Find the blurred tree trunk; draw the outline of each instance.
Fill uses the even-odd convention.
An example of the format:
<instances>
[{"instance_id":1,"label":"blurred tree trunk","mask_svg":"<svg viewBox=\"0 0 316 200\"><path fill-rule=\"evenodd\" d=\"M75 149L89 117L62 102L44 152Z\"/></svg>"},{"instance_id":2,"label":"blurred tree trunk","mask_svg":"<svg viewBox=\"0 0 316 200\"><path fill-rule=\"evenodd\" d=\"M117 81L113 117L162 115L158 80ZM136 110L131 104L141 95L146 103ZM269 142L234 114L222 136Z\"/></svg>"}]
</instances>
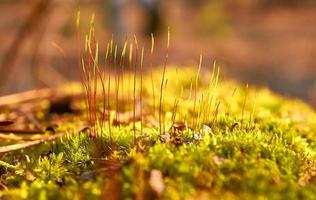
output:
<instances>
[{"instance_id":1,"label":"blurred tree trunk","mask_svg":"<svg viewBox=\"0 0 316 200\"><path fill-rule=\"evenodd\" d=\"M52 3L52 0L40 0L35 3L33 8L32 11L18 31L15 38L9 48L0 66L0 93L6 87L6 83L8 80L10 76L10 74L13 70L16 60L23 45L28 37L38 26L43 20L44 16L46 16L47 15Z\"/></svg>"}]
</instances>

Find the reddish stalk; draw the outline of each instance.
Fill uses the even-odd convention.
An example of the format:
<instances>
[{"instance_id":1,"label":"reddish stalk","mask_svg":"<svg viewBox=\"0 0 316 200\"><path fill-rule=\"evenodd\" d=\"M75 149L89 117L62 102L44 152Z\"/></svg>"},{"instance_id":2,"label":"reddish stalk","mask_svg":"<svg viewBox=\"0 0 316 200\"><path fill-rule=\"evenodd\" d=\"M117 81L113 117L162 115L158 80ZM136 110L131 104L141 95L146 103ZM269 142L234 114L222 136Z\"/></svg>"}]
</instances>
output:
<instances>
[{"instance_id":1,"label":"reddish stalk","mask_svg":"<svg viewBox=\"0 0 316 200\"><path fill-rule=\"evenodd\" d=\"M217 103L216 107L213 120L212 124L215 125L215 123L217 120L217 118L219 111L220 102L218 102L218 105Z\"/></svg>"},{"instance_id":2,"label":"reddish stalk","mask_svg":"<svg viewBox=\"0 0 316 200\"><path fill-rule=\"evenodd\" d=\"M76 18L76 32L77 48L77 58L78 58L77 62L77 66L81 82L84 86L85 88L85 82L83 77L83 73L81 59L81 47L80 30L80 11L81 10L77 11Z\"/></svg>"},{"instance_id":3,"label":"reddish stalk","mask_svg":"<svg viewBox=\"0 0 316 200\"><path fill-rule=\"evenodd\" d=\"M141 56L140 71L140 101L141 107L140 107L141 123L141 135L143 135L143 95L142 97L143 91L143 70L144 54L144 47L142 47L141 52Z\"/></svg>"},{"instance_id":4,"label":"reddish stalk","mask_svg":"<svg viewBox=\"0 0 316 200\"><path fill-rule=\"evenodd\" d=\"M97 112L97 95L98 81L98 77L97 73L98 69L98 44L96 43L95 49L96 47L95 54L95 58L92 57L93 61L93 74L94 83L93 88L94 86L93 101L93 118L94 116L93 122L94 126L98 121ZM97 136L96 134L96 130L94 128L94 135Z\"/></svg>"},{"instance_id":5,"label":"reddish stalk","mask_svg":"<svg viewBox=\"0 0 316 200\"><path fill-rule=\"evenodd\" d=\"M151 43L150 60L150 73L151 77L152 91L152 99L153 111L153 115L155 119L156 116L156 112L155 105L156 107L155 100L155 90L153 76L153 61L154 45L155 43L153 34L151 34Z\"/></svg>"},{"instance_id":6,"label":"reddish stalk","mask_svg":"<svg viewBox=\"0 0 316 200\"><path fill-rule=\"evenodd\" d=\"M163 116L163 131L165 134L166 130L166 125L165 116ZM165 83L164 87L165 85L165 90L166 88L168 83L168 79L166 79ZM164 98L162 98L162 102L164 105Z\"/></svg>"},{"instance_id":7,"label":"reddish stalk","mask_svg":"<svg viewBox=\"0 0 316 200\"><path fill-rule=\"evenodd\" d=\"M204 101L204 95L203 93L201 99L199 103L200 103L198 114L197 120L197 124L198 130L200 128L203 123L201 119L202 113L203 112L202 109Z\"/></svg>"},{"instance_id":8,"label":"reddish stalk","mask_svg":"<svg viewBox=\"0 0 316 200\"><path fill-rule=\"evenodd\" d=\"M110 102L111 85L111 69L110 69L112 61L111 63L111 61L113 49L113 35L112 38L110 42L110 52L109 63L110 61L108 69L109 70L108 73L108 92L107 96L108 100L107 98L108 106L107 104L108 109L107 107L108 113L108 126L110 137L110 142L112 146L113 143L111 127L111 114L110 109L111 111Z\"/></svg>"},{"instance_id":9,"label":"reddish stalk","mask_svg":"<svg viewBox=\"0 0 316 200\"><path fill-rule=\"evenodd\" d=\"M213 83L214 72L214 68L213 67L213 71L211 76L209 86L208 84L208 89L206 97L206 102L205 109L203 117L202 124L204 124L207 119L207 116L209 116L210 108L211 110L210 98L211 98L210 96L212 91L211 91Z\"/></svg>"},{"instance_id":10,"label":"reddish stalk","mask_svg":"<svg viewBox=\"0 0 316 200\"><path fill-rule=\"evenodd\" d=\"M207 119L207 116L210 116L211 118L210 112L211 114L213 100L214 98L216 102L216 99L215 94L214 94L217 87L218 82L219 78L219 72L220 70L218 66L216 73L215 71L216 69L216 60L213 65L213 69L211 78L210 83L208 87L209 87L207 97L207 103L206 108L207 108L205 113L206 113L203 120L203 124ZM210 122L212 121L210 117ZM216 108L216 105L215 106Z\"/></svg>"},{"instance_id":11,"label":"reddish stalk","mask_svg":"<svg viewBox=\"0 0 316 200\"><path fill-rule=\"evenodd\" d=\"M86 51L86 55L87 64L86 69L87 89L86 93L87 93L88 112L89 120L89 124L92 128L93 127L92 120L92 109L91 92L91 88L90 79L91 71L90 73L91 67L91 58L88 51L89 51L88 47L87 47ZM87 37L87 46L91 46L89 45L90 41L88 35Z\"/></svg>"},{"instance_id":12,"label":"reddish stalk","mask_svg":"<svg viewBox=\"0 0 316 200\"><path fill-rule=\"evenodd\" d=\"M193 84L192 77L190 80L190 88L189 97L186 102L186 112L184 117L184 121L187 125L187 121L188 109L188 105L190 100L192 96L192 92Z\"/></svg>"},{"instance_id":13,"label":"reddish stalk","mask_svg":"<svg viewBox=\"0 0 316 200\"><path fill-rule=\"evenodd\" d=\"M118 114L119 100L119 76L117 66L117 44L115 45L114 54L114 60L115 76L115 101L116 99L115 115L116 116L115 119L117 123L119 121L118 117L119 118Z\"/></svg>"},{"instance_id":14,"label":"reddish stalk","mask_svg":"<svg viewBox=\"0 0 316 200\"><path fill-rule=\"evenodd\" d=\"M97 48L97 44L95 43L94 24L94 15L92 15L90 22L90 28L88 38L88 47L87 51L88 63L88 91L89 95L90 113L90 123L92 131L92 136L96 137L96 133L95 124L97 119L96 114L96 91L97 85L96 66L97 64L94 58L94 53L92 52L95 52L95 57L97 58L98 49ZM97 49L96 51L94 50Z\"/></svg>"},{"instance_id":15,"label":"reddish stalk","mask_svg":"<svg viewBox=\"0 0 316 200\"><path fill-rule=\"evenodd\" d=\"M121 80L121 99L125 99L124 96L124 69L125 57L127 45L127 39L126 37L124 44L121 54L120 61L120 71L121 69L120 75L120 79L118 80Z\"/></svg>"},{"instance_id":16,"label":"reddish stalk","mask_svg":"<svg viewBox=\"0 0 316 200\"><path fill-rule=\"evenodd\" d=\"M105 81L105 75L100 69L98 62L98 42L96 45L96 50L94 62L96 63L95 65L96 77L93 78L97 79L98 76L99 78L101 83L103 102L103 109L101 113L98 115L101 115L101 117L98 117L97 112L98 114L97 107L97 86L98 82L95 83L95 107L96 119L97 121L100 125L101 133L100 137L102 138L104 124L105 120L106 100ZM107 54L106 52L106 56L107 58ZM102 76L103 74L104 76ZM102 143L102 140L101 141Z\"/></svg>"},{"instance_id":17,"label":"reddish stalk","mask_svg":"<svg viewBox=\"0 0 316 200\"><path fill-rule=\"evenodd\" d=\"M129 49L129 56L128 71L129 71L128 76L128 88L131 84L131 77L130 72L132 71L133 53L133 44L131 41ZM130 100L131 92L129 87L128 90L128 108L129 112L131 109Z\"/></svg>"},{"instance_id":18,"label":"reddish stalk","mask_svg":"<svg viewBox=\"0 0 316 200\"><path fill-rule=\"evenodd\" d=\"M120 121L119 116L119 91L120 87L121 84L121 89L122 97L121 99L123 99L123 93L124 93L123 89L124 81L123 76L124 78L123 62L125 58L125 53L126 49L127 41L125 40L123 48L121 52L120 60L119 62L119 66L116 65L117 55L117 47L116 45L115 52L115 62L116 80L116 121L118 124L120 127L120 123L118 123ZM118 66L120 71L119 73L118 68ZM122 81L122 84L119 83Z\"/></svg>"},{"instance_id":19,"label":"reddish stalk","mask_svg":"<svg viewBox=\"0 0 316 200\"><path fill-rule=\"evenodd\" d=\"M159 107L159 132L160 136L162 134L161 130L161 126L162 110L162 105L163 91L163 87L165 79L165 75L166 67L169 56L170 39L170 30L168 26L168 31L167 46L165 59L164 64L162 77L160 89Z\"/></svg>"},{"instance_id":20,"label":"reddish stalk","mask_svg":"<svg viewBox=\"0 0 316 200\"><path fill-rule=\"evenodd\" d=\"M202 63L202 55L200 54L199 64L197 73L195 82L194 95L195 93L194 102L194 106L193 110L194 114L193 121L193 125L194 129L195 127L196 123L195 125L197 119L196 119L197 117L195 112L196 110L196 104L197 96L197 92L199 77L200 72Z\"/></svg>"},{"instance_id":21,"label":"reddish stalk","mask_svg":"<svg viewBox=\"0 0 316 200\"><path fill-rule=\"evenodd\" d=\"M246 85L246 91L244 100L242 110L242 116L241 123L243 123L244 116L244 112L247 99L248 95L248 82Z\"/></svg>"},{"instance_id":22,"label":"reddish stalk","mask_svg":"<svg viewBox=\"0 0 316 200\"><path fill-rule=\"evenodd\" d=\"M134 80L133 87L134 85L133 90L133 123L134 139L134 146L136 143L136 123L135 125L136 121L136 77L137 71L138 55L138 44L136 36L134 34L134 40L136 47L135 57L134 70Z\"/></svg>"},{"instance_id":23,"label":"reddish stalk","mask_svg":"<svg viewBox=\"0 0 316 200\"><path fill-rule=\"evenodd\" d=\"M250 127L252 122L253 123L254 123L255 117L255 111L256 105L256 101L257 97L256 99L257 93L255 93L255 96L252 109L251 114L250 112L248 127Z\"/></svg>"},{"instance_id":24,"label":"reddish stalk","mask_svg":"<svg viewBox=\"0 0 316 200\"><path fill-rule=\"evenodd\" d=\"M176 99L174 103L173 111L172 116L172 123L171 127L173 127L175 123L177 109L179 101L179 99Z\"/></svg>"},{"instance_id":25,"label":"reddish stalk","mask_svg":"<svg viewBox=\"0 0 316 200\"><path fill-rule=\"evenodd\" d=\"M172 116L172 120L171 129L174 125L176 116L177 107L179 102L179 100L182 95L182 90L183 92L182 88L180 92L180 97L176 97L174 101ZM176 68L176 78L177 76L176 84L176 88L178 88L179 80L178 72L178 68Z\"/></svg>"},{"instance_id":26,"label":"reddish stalk","mask_svg":"<svg viewBox=\"0 0 316 200\"><path fill-rule=\"evenodd\" d=\"M106 95L105 87L106 73L106 65L108 57L109 49L109 43L107 43L107 45L105 57L105 61L103 71L103 75L101 71L100 78L102 82L103 98L103 106L102 119L102 124L101 122L102 129L104 127L106 111L106 100L107 102Z\"/></svg>"},{"instance_id":27,"label":"reddish stalk","mask_svg":"<svg viewBox=\"0 0 316 200\"><path fill-rule=\"evenodd\" d=\"M98 67L98 44L95 40L94 23L94 15L92 15L90 23L90 26L88 42L88 54L89 60L88 64L89 70L88 68L89 74L89 83L90 87L89 91L90 95L90 105L91 111L90 109L91 120L90 125L91 123L92 132L92 136L97 136L96 132L96 128L95 126L98 120L97 113L97 97L98 73L97 75ZM91 77L91 73L92 71L92 75Z\"/></svg>"}]
</instances>

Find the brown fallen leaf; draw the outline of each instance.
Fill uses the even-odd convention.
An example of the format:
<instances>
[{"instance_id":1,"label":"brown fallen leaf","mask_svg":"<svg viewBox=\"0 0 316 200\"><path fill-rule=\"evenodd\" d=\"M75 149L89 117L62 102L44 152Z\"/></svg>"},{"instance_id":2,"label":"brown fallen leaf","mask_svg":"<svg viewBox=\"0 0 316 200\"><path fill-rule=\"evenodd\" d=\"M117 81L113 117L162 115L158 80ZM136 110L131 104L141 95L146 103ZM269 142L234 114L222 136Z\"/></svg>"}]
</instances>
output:
<instances>
[{"instance_id":1,"label":"brown fallen leaf","mask_svg":"<svg viewBox=\"0 0 316 200\"><path fill-rule=\"evenodd\" d=\"M224 161L225 163L225 159L221 157L217 156L215 156L214 155L213 160L216 165L221 165Z\"/></svg>"},{"instance_id":2,"label":"brown fallen leaf","mask_svg":"<svg viewBox=\"0 0 316 200\"><path fill-rule=\"evenodd\" d=\"M122 187L122 182L119 174L117 173L113 173L112 175L108 176L102 188L101 193L101 199L112 200L117 200L122 199L121 195Z\"/></svg>"},{"instance_id":3,"label":"brown fallen leaf","mask_svg":"<svg viewBox=\"0 0 316 200\"><path fill-rule=\"evenodd\" d=\"M176 130L183 131L186 129L186 124L183 122L175 122L174 125L174 127Z\"/></svg>"},{"instance_id":4,"label":"brown fallen leaf","mask_svg":"<svg viewBox=\"0 0 316 200\"><path fill-rule=\"evenodd\" d=\"M5 189L7 189L7 186L3 183L0 181L0 190Z\"/></svg>"},{"instance_id":5,"label":"brown fallen leaf","mask_svg":"<svg viewBox=\"0 0 316 200\"><path fill-rule=\"evenodd\" d=\"M5 121L0 121L0 126L9 126L15 123L16 122L7 120Z\"/></svg>"},{"instance_id":6,"label":"brown fallen leaf","mask_svg":"<svg viewBox=\"0 0 316 200\"><path fill-rule=\"evenodd\" d=\"M94 158L90 159L92 160L97 164L107 169L108 170L113 171L117 171L121 169L122 165L122 163L120 161L116 160L107 160L101 159Z\"/></svg>"},{"instance_id":7,"label":"brown fallen leaf","mask_svg":"<svg viewBox=\"0 0 316 200\"><path fill-rule=\"evenodd\" d=\"M26 171L26 175L25 173L26 177L26 179L29 181L33 181L37 178L29 171Z\"/></svg>"}]
</instances>

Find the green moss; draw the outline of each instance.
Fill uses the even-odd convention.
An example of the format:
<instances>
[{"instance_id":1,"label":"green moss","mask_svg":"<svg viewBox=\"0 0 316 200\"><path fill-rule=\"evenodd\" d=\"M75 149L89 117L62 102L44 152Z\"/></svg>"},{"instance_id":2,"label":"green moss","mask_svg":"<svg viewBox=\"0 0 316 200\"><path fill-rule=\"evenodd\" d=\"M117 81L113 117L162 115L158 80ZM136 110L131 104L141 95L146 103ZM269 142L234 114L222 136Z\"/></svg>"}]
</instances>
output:
<instances>
[{"instance_id":1,"label":"green moss","mask_svg":"<svg viewBox=\"0 0 316 200\"><path fill-rule=\"evenodd\" d=\"M164 91L163 115L166 129L159 136L158 121L158 102L152 104L152 91L150 76L144 76L143 111L143 133L140 129L141 125L140 121L135 121L136 131L133 130L133 120L111 127L111 135L107 120L102 127L100 124L95 127L98 134L96 138L89 137L89 131L82 133L75 131L84 121L72 121L64 124L58 129L72 133L60 140L27 149L7 155L0 165L2 173L0 181L6 188L0 191L0 197L6 199L92 199L109 198L109 194L114 193L122 199L136 199L142 197L146 199L185 199L189 198L206 199L316 199L316 112L299 100L285 98L274 94L265 88L249 88L231 81L220 81L219 85L214 84L214 78L208 81L211 75L205 72L195 91L190 89L195 76L190 68L182 69L189 77L181 76L172 68L167 70L168 84ZM162 184L164 188L163 192L159 192L150 184L153 169L161 173L161 179L155 179L157 185ZM125 100L123 111L129 112L133 104ZM160 72L153 75L154 82L159 82ZM180 122L186 125L180 129L173 125ZM176 99L179 101L175 114L173 111ZM156 98L160 88L155 85ZM123 87L127 90L128 86L124 83ZM83 102L77 102L82 108ZM136 138L136 143L134 143L134 133ZM113 121L114 114L109 120ZM112 108L116 105L112 102Z\"/></svg>"}]
</instances>

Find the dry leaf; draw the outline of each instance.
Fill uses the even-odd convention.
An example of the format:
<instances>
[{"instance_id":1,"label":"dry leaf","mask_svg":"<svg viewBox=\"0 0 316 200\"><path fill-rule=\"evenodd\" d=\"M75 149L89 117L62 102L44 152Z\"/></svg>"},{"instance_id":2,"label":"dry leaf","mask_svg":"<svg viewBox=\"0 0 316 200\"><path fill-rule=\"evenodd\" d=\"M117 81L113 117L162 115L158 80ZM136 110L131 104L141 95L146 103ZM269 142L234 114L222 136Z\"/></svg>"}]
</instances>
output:
<instances>
[{"instance_id":1,"label":"dry leaf","mask_svg":"<svg viewBox=\"0 0 316 200\"><path fill-rule=\"evenodd\" d=\"M162 171L160 171L156 169L155 169L150 172L149 185L150 185L152 189L158 197L161 196L165 188L165 186L163 180L163 176L161 172Z\"/></svg>"}]
</instances>

